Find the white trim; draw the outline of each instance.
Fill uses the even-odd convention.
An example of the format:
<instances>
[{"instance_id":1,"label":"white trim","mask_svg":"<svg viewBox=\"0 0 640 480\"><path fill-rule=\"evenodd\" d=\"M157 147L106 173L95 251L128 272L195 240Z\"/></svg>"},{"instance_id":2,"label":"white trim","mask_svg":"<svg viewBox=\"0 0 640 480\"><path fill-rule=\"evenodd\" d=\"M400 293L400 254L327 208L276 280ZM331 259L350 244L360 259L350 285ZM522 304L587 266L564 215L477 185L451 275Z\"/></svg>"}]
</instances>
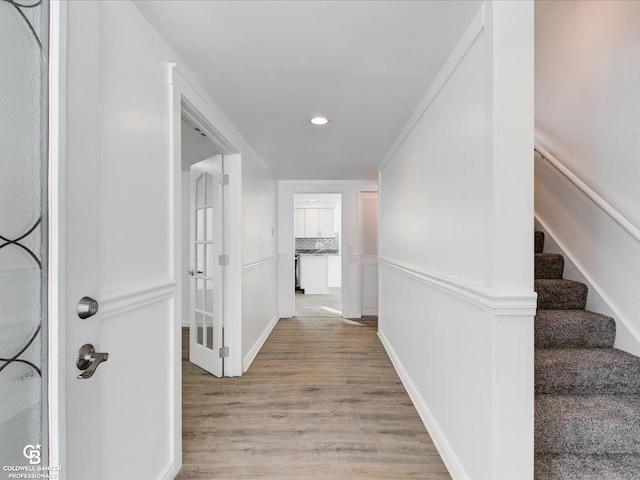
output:
<instances>
[{"instance_id":1,"label":"white trim","mask_svg":"<svg viewBox=\"0 0 640 480\"><path fill-rule=\"evenodd\" d=\"M243 372L247 372L252 363L266 341L270 334L277 324L280 318L279 315L276 314L270 321L264 330L251 348L245 356L243 360Z\"/></svg>"},{"instance_id":2,"label":"white trim","mask_svg":"<svg viewBox=\"0 0 640 480\"><path fill-rule=\"evenodd\" d=\"M378 331L378 336L390 359L408 394L413 403L435 446L450 474L453 479L466 479L470 478L441 429L438 423L412 381L387 338L382 331Z\"/></svg>"},{"instance_id":3,"label":"white trim","mask_svg":"<svg viewBox=\"0 0 640 480\"><path fill-rule=\"evenodd\" d=\"M49 90L48 200L49 204L48 261L48 383L48 433L49 465L64 467L57 477L62 480L66 478L66 391L65 359L66 345L65 320L65 264L65 210L66 104L67 2L51 0L49 7Z\"/></svg>"},{"instance_id":4,"label":"white trim","mask_svg":"<svg viewBox=\"0 0 640 480\"><path fill-rule=\"evenodd\" d=\"M447 60L434 80L426 93L392 144L378 168L380 172L386 167L412 130L429 108L442 89L475 42L484 28L484 6L482 6L476 14L468 26Z\"/></svg>"},{"instance_id":5,"label":"white trim","mask_svg":"<svg viewBox=\"0 0 640 480\"><path fill-rule=\"evenodd\" d=\"M279 254L273 254L275 255L270 255L256 260L244 263L243 267L243 271L246 272L264 266L269 263L276 262L279 258Z\"/></svg>"},{"instance_id":6,"label":"white trim","mask_svg":"<svg viewBox=\"0 0 640 480\"><path fill-rule=\"evenodd\" d=\"M473 304L493 309L495 315L516 315L531 316L535 315L537 304L537 294L533 292L492 292L488 290L436 272L430 272L417 266L379 256L378 260L380 264L387 266L408 277L431 286Z\"/></svg>"},{"instance_id":7,"label":"white trim","mask_svg":"<svg viewBox=\"0 0 640 480\"><path fill-rule=\"evenodd\" d=\"M279 184L288 188L294 187L295 188L299 187L303 190L297 191L296 189L295 193L343 193L342 190L351 187L377 188L377 179L371 180L279 180ZM333 189L339 189L341 190L331 191Z\"/></svg>"},{"instance_id":8,"label":"white trim","mask_svg":"<svg viewBox=\"0 0 640 480\"><path fill-rule=\"evenodd\" d=\"M162 472L164 472L163 473L159 475L159 478L163 480L172 480L174 479L176 475L174 473L174 464L171 460Z\"/></svg>"},{"instance_id":9,"label":"white trim","mask_svg":"<svg viewBox=\"0 0 640 480\"><path fill-rule=\"evenodd\" d=\"M640 242L640 230L614 207L592 189L567 167L543 147L539 143L535 142L535 149L540 155L542 159L547 161L552 166L600 208L637 241Z\"/></svg>"},{"instance_id":10,"label":"white trim","mask_svg":"<svg viewBox=\"0 0 640 480\"><path fill-rule=\"evenodd\" d=\"M598 282L594 280L584 267L571 252L563 242L559 240L559 237L540 216L536 211L534 214L535 218L551 237L562 251L569 259L590 285L596 291L611 310L616 317L625 327L637 342L640 343L640 332L637 331L632 322L628 320L626 316L620 311Z\"/></svg>"},{"instance_id":11,"label":"white trim","mask_svg":"<svg viewBox=\"0 0 640 480\"><path fill-rule=\"evenodd\" d=\"M171 297L176 293L176 281L169 281L150 287L145 287L134 290L123 291L104 294L100 307L101 319L105 319L155 303Z\"/></svg>"}]
</instances>

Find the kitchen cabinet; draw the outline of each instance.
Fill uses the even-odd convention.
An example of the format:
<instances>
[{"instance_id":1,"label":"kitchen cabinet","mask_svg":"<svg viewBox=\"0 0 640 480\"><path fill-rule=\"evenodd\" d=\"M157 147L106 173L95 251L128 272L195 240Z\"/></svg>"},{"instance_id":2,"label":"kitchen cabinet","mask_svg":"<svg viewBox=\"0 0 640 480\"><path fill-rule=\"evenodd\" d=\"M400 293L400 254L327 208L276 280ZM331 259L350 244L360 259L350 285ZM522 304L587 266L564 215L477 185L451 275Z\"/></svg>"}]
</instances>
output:
<instances>
[{"instance_id":1,"label":"kitchen cabinet","mask_svg":"<svg viewBox=\"0 0 640 480\"><path fill-rule=\"evenodd\" d=\"M300 286L304 291L305 294L329 294L328 279L328 255L308 255L302 254L299 256L300 266Z\"/></svg>"},{"instance_id":2,"label":"kitchen cabinet","mask_svg":"<svg viewBox=\"0 0 640 480\"><path fill-rule=\"evenodd\" d=\"M308 208L304 210L304 229L305 237L320 237L320 220L319 209L314 209Z\"/></svg>"},{"instance_id":3,"label":"kitchen cabinet","mask_svg":"<svg viewBox=\"0 0 640 480\"><path fill-rule=\"evenodd\" d=\"M335 236L334 223L334 209L330 208L295 208L294 228L295 238L331 238Z\"/></svg>"},{"instance_id":4,"label":"kitchen cabinet","mask_svg":"<svg viewBox=\"0 0 640 480\"><path fill-rule=\"evenodd\" d=\"M319 223L320 237L334 237L335 233L334 228L334 209L329 209L324 208L319 210Z\"/></svg>"},{"instance_id":5,"label":"kitchen cabinet","mask_svg":"<svg viewBox=\"0 0 640 480\"><path fill-rule=\"evenodd\" d=\"M305 217L304 219L305 209L295 208L294 227L294 237L299 238L305 237L305 230L304 232L305 224Z\"/></svg>"}]
</instances>

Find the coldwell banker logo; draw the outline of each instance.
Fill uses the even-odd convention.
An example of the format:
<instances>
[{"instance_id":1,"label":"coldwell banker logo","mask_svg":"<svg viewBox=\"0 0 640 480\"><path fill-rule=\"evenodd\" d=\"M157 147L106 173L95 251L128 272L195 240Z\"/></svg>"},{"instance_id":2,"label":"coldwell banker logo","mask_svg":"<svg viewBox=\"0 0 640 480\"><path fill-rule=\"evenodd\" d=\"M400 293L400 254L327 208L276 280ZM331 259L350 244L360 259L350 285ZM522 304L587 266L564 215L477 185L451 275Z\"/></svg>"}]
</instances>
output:
<instances>
[{"instance_id":1,"label":"coldwell banker logo","mask_svg":"<svg viewBox=\"0 0 640 480\"><path fill-rule=\"evenodd\" d=\"M23 450L23 454L26 459L28 459L31 465L36 465L40 464L41 460L41 444L34 445L26 445Z\"/></svg>"},{"instance_id":2,"label":"coldwell banker logo","mask_svg":"<svg viewBox=\"0 0 640 480\"><path fill-rule=\"evenodd\" d=\"M6 465L2 467L2 471L8 473L2 478L13 479L38 479L57 480L62 470L61 466L49 465L42 465L42 447L39 443L35 445L25 445L22 451L24 458L29 460L29 464L13 465Z\"/></svg>"}]
</instances>

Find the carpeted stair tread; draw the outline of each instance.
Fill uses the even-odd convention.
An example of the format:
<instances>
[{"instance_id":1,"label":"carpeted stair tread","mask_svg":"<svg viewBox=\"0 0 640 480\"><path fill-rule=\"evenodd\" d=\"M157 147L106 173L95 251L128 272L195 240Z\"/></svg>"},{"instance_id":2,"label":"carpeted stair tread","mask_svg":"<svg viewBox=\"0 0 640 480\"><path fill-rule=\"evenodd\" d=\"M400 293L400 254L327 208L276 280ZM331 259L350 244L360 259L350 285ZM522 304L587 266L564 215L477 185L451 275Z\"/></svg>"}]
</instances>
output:
<instances>
[{"instance_id":1,"label":"carpeted stair tread","mask_svg":"<svg viewBox=\"0 0 640 480\"><path fill-rule=\"evenodd\" d=\"M579 395L640 395L640 358L620 350L611 348L565 348L553 349L544 348L535 350L535 393Z\"/></svg>"},{"instance_id":2,"label":"carpeted stair tread","mask_svg":"<svg viewBox=\"0 0 640 480\"><path fill-rule=\"evenodd\" d=\"M537 253L542 253L544 248L544 233L541 231L535 231L534 234L534 252Z\"/></svg>"},{"instance_id":3,"label":"carpeted stair tread","mask_svg":"<svg viewBox=\"0 0 640 480\"><path fill-rule=\"evenodd\" d=\"M582 347L589 348L612 348L615 342L616 328L615 320L610 317L594 312L583 310L538 310L535 319L535 348L566 348L571 347L578 348Z\"/></svg>"},{"instance_id":4,"label":"carpeted stair tread","mask_svg":"<svg viewBox=\"0 0 640 480\"><path fill-rule=\"evenodd\" d=\"M579 455L640 453L640 395L591 395L587 396L571 395L543 395L536 395L535 404L535 454L575 454Z\"/></svg>"},{"instance_id":5,"label":"carpeted stair tread","mask_svg":"<svg viewBox=\"0 0 640 480\"><path fill-rule=\"evenodd\" d=\"M577 309L578 310L585 310L588 291L587 286L582 283L570 280L560 279L536 279L534 282L535 290L538 294L538 309L567 310Z\"/></svg>"},{"instance_id":6,"label":"carpeted stair tread","mask_svg":"<svg viewBox=\"0 0 640 480\"><path fill-rule=\"evenodd\" d=\"M535 254L534 265L535 279L561 279L563 275L564 265L564 258L561 254L541 253Z\"/></svg>"},{"instance_id":7,"label":"carpeted stair tread","mask_svg":"<svg viewBox=\"0 0 640 480\"><path fill-rule=\"evenodd\" d=\"M616 455L591 455L587 456L569 455L537 455L535 459L535 469L534 480L637 480L640 476L640 454L618 454Z\"/></svg>"}]
</instances>

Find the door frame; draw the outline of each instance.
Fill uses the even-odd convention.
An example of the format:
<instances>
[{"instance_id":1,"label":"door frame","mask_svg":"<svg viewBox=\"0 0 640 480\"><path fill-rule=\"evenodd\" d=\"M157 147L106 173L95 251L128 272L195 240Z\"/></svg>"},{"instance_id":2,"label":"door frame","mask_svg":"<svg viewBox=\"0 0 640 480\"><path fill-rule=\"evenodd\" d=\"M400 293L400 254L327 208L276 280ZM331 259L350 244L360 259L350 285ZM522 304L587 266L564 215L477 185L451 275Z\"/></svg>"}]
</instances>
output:
<instances>
[{"instance_id":1,"label":"door frame","mask_svg":"<svg viewBox=\"0 0 640 480\"><path fill-rule=\"evenodd\" d=\"M169 100L169 143L172 178L172 209L171 213L172 234L173 276L177 282L174 308L175 322L172 340L174 355L172 366L173 402L173 438L174 476L178 473L182 465L182 292L184 277L183 272L189 269L182 261L182 224L181 139L181 119L184 114L200 128L224 155L225 174L229 176L229 184L224 187L224 224L225 252L229 257L224 283L225 311L224 344L230 348L230 354L225 363L225 376L242 376L241 328L242 312L242 251L241 156L240 143L227 125L220 112L214 107L196 84L188 79L175 63L169 63L168 68Z\"/></svg>"},{"instance_id":2,"label":"door frame","mask_svg":"<svg viewBox=\"0 0 640 480\"><path fill-rule=\"evenodd\" d=\"M342 311L345 318L361 318L360 299L361 282L359 276L360 237L357 226L359 215L357 197L359 189L379 190L377 180L338 180L334 181L320 180L280 180L278 189L279 233L279 295L278 299L280 318L292 318L295 314L295 281L294 260L295 254L294 221L295 208L293 196L297 193L342 193L342 230L341 235L342 263Z\"/></svg>"},{"instance_id":3,"label":"door frame","mask_svg":"<svg viewBox=\"0 0 640 480\"><path fill-rule=\"evenodd\" d=\"M48 283L47 287L48 347L48 432L49 462L51 466L62 467L59 473L59 480L66 480L66 345L65 314L66 310L65 271L66 256L65 243L65 184L66 172L65 168L66 146L66 95L67 7L65 2L51 1L49 5L49 23L48 122L48 226Z\"/></svg>"}]
</instances>

